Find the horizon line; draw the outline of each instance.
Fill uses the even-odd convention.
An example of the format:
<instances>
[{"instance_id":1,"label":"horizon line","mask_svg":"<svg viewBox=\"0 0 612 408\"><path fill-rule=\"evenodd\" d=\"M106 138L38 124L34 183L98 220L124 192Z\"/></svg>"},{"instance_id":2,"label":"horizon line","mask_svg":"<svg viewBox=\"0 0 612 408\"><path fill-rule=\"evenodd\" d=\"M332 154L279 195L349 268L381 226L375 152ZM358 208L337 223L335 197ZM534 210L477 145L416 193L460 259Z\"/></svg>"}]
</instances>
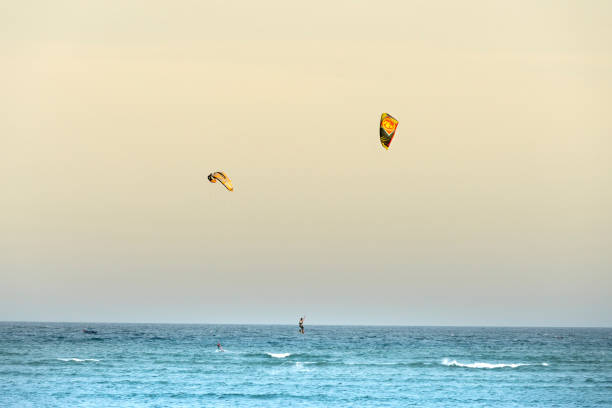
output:
<instances>
[{"instance_id":1,"label":"horizon line","mask_svg":"<svg viewBox=\"0 0 612 408\"><path fill-rule=\"evenodd\" d=\"M339 326L348 327L433 327L464 328L563 328L567 329L578 328L607 329L612 329L612 326L552 326L530 325L474 325L470 324L462 325L454 325L434 324L428 325L419 324L415 325L405 324L307 324L311 327ZM178 322L120 322L98 321L49 321L43 320L39 321L33 320L0 320L0 324L9 323L47 323L64 324L68 323L73 324L114 324L137 325L198 325L219 326L223 325L246 326L292 326L296 324L284 323L206 323L202 322L198 323Z\"/></svg>"}]
</instances>

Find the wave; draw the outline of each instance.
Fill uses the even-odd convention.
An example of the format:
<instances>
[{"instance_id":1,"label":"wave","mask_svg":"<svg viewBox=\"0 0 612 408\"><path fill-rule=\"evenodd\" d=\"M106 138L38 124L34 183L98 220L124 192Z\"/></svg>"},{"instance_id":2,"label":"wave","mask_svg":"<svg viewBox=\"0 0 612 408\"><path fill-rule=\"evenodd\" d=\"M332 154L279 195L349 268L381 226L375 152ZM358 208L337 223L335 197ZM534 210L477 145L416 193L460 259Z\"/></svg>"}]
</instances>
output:
<instances>
[{"instance_id":1,"label":"wave","mask_svg":"<svg viewBox=\"0 0 612 408\"><path fill-rule=\"evenodd\" d=\"M523 366L529 366L534 364L522 363L490 363L482 362L466 363L468 364L461 363L456 360L451 360L446 358L442 360L441 364L446 366L453 367L478 368L494 369L497 368L515 368ZM548 363L545 362L537 365L548 366Z\"/></svg>"},{"instance_id":2,"label":"wave","mask_svg":"<svg viewBox=\"0 0 612 408\"><path fill-rule=\"evenodd\" d=\"M276 358L285 358L291 355L291 353L265 353L271 357Z\"/></svg>"},{"instance_id":3,"label":"wave","mask_svg":"<svg viewBox=\"0 0 612 408\"><path fill-rule=\"evenodd\" d=\"M57 358L57 360L58 360L66 362L72 361L75 362L87 362L89 361L94 362L98 362L102 360L96 359L88 359L70 358Z\"/></svg>"}]
</instances>

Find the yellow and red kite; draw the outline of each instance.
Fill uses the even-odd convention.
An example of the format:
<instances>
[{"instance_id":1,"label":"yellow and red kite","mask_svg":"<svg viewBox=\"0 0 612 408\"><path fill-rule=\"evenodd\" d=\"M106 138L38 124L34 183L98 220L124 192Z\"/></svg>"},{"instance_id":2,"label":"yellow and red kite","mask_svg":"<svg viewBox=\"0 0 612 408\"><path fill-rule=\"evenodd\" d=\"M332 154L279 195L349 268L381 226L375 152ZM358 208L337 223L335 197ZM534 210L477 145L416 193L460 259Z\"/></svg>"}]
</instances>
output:
<instances>
[{"instance_id":1,"label":"yellow and red kite","mask_svg":"<svg viewBox=\"0 0 612 408\"><path fill-rule=\"evenodd\" d=\"M392 140L395 135L399 121L387 113L383 113L381 116L380 125L380 141L383 147L388 150Z\"/></svg>"}]
</instances>

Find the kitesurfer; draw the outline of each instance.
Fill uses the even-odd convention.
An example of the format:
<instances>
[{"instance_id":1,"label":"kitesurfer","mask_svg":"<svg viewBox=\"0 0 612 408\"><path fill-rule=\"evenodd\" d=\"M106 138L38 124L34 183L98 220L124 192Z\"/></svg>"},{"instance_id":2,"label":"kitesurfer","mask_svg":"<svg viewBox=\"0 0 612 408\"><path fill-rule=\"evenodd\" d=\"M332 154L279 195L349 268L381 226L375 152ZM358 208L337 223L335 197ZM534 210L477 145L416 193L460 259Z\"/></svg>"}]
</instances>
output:
<instances>
[{"instance_id":1,"label":"kitesurfer","mask_svg":"<svg viewBox=\"0 0 612 408\"><path fill-rule=\"evenodd\" d=\"M217 348L219 352L220 351L223 352L224 350L221 345L219 341L217 344Z\"/></svg>"},{"instance_id":2,"label":"kitesurfer","mask_svg":"<svg viewBox=\"0 0 612 408\"><path fill-rule=\"evenodd\" d=\"M304 317L301 317L298 324L299 328L299 332L302 334L304 334L304 327L303 325L304 321Z\"/></svg>"}]
</instances>

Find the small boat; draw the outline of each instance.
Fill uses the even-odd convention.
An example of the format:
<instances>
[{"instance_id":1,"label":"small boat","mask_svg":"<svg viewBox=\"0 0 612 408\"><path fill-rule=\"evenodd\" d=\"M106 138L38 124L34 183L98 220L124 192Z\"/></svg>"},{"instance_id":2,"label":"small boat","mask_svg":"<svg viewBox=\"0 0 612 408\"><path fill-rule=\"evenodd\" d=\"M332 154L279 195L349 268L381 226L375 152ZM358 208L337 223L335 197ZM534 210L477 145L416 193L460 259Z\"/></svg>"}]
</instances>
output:
<instances>
[{"instance_id":1,"label":"small boat","mask_svg":"<svg viewBox=\"0 0 612 408\"><path fill-rule=\"evenodd\" d=\"M99 333L95 330L87 328L88 329L83 329L82 332L86 334L95 334Z\"/></svg>"}]
</instances>

